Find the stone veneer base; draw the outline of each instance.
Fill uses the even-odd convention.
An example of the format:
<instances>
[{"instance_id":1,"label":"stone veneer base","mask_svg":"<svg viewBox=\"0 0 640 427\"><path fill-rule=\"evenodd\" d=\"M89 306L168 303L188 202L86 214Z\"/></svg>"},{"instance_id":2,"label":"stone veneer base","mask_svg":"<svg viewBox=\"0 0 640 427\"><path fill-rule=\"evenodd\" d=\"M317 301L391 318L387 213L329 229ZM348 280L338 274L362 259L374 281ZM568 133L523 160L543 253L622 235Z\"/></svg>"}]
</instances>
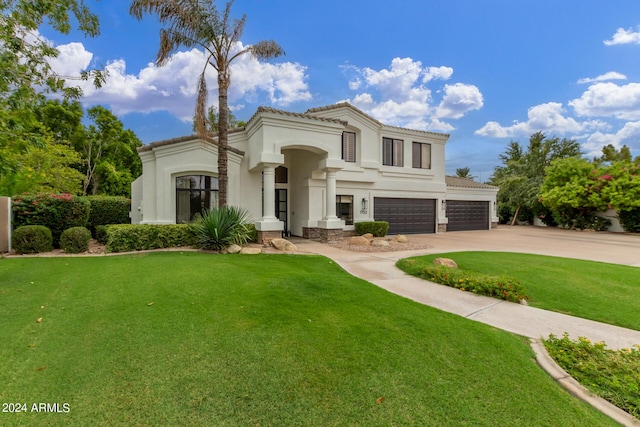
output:
<instances>
[{"instance_id":1,"label":"stone veneer base","mask_svg":"<svg viewBox=\"0 0 640 427\"><path fill-rule=\"evenodd\" d=\"M282 236L282 232L280 231L259 231L258 229L257 233L258 243L263 244L268 244L274 239L283 237Z\"/></svg>"},{"instance_id":2,"label":"stone veneer base","mask_svg":"<svg viewBox=\"0 0 640 427\"><path fill-rule=\"evenodd\" d=\"M337 243L343 239L343 229L325 229L319 228L320 238L321 243Z\"/></svg>"}]
</instances>

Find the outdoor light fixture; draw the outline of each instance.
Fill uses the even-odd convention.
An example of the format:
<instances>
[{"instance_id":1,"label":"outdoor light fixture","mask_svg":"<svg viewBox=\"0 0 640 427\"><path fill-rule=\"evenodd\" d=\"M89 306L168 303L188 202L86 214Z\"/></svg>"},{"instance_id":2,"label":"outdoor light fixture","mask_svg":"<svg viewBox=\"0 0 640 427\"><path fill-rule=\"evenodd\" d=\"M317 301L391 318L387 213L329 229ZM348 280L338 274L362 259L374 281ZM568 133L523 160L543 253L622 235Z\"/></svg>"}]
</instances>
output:
<instances>
[{"instance_id":1,"label":"outdoor light fixture","mask_svg":"<svg viewBox=\"0 0 640 427\"><path fill-rule=\"evenodd\" d=\"M362 198L361 205L361 213L366 214L367 212L367 206L368 200L366 198Z\"/></svg>"},{"instance_id":2,"label":"outdoor light fixture","mask_svg":"<svg viewBox=\"0 0 640 427\"><path fill-rule=\"evenodd\" d=\"M446 210L446 200L443 199L441 203L442 209L442 210Z\"/></svg>"}]
</instances>

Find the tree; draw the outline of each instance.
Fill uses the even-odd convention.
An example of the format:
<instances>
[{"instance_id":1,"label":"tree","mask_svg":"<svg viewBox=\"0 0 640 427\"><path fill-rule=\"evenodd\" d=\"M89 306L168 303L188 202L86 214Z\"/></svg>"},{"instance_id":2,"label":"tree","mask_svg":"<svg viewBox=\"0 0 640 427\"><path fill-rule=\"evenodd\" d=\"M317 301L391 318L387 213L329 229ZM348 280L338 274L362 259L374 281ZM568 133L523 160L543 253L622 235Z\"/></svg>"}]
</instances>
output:
<instances>
[{"instance_id":1,"label":"tree","mask_svg":"<svg viewBox=\"0 0 640 427\"><path fill-rule=\"evenodd\" d=\"M57 56L58 51L38 35L37 29L46 22L60 33L67 34L71 28L71 22L75 22L81 32L88 36L95 36L99 34L99 26L98 17L89 11L82 0L8 0L0 2L0 153L0 177L16 170L7 160L10 151L16 154L23 153L30 147L44 147L45 141L39 133L25 131L35 129L36 118L33 113L33 107L41 102L43 92L62 92L65 97L78 97L81 93L79 88L70 87L65 84L67 77L58 75L51 69L48 60ZM86 79L93 77L97 87L104 81L104 73L90 71L74 77Z\"/></svg>"},{"instance_id":2,"label":"tree","mask_svg":"<svg viewBox=\"0 0 640 427\"><path fill-rule=\"evenodd\" d=\"M205 120L205 128L208 133L218 133L218 121L219 121L216 107L210 106L207 111L207 114ZM227 115L228 125L229 129L246 126L246 122L238 120L233 113L229 110ZM193 130L197 132L197 121L194 115L193 124Z\"/></svg>"},{"instance_id":3,"label":"tree","mask_svg":"<svg viewBox=\"0 0 640 427\"><path fill-rule=\"evenodd\" d=\"M204 50L206 57L205 65L198 79L198 93L196 105L197 134L206 135L207 98L208 94L205 76L209 65L217 72L218 94L218 164L219 202L220 206L226 206L227 202L228 176L227 172L228 142L228 92L231 82L230 64L237 58L245 54L250 54L260 60L275 58L285 53L274 40L261 41L237 51L237 47L244 30L246 14L239 19L231 19L230 14L233 0L227 2L222 15L217 9L214 0L133 0L129 12L140 21L145 13L156 14L162 24L168 26L160 30L160 45L155 62L160 67L166 64L174 52L183 47L188 48L198 47Z\"/></svg>"},{"instance_id":4,"label":"tree","mask_svg":"<svg viewBox=\"0 0 640 427\"><path fill-rule=\"evenodd\" d=\"M555 138L547 138L543 132L537 132L530 137L529 144L525 152L518 142L511 141L504 153L500 155L503 165L495 168L494 173L490 183L499 187L498 201L514 211L512 225L516 223L522 209L526 208L532 212L539 210L541 206L538 197L545 174L545 169L555 159L579 156L580 152L579 144L573 140Z\"/></svg>"},{"instance_id":5,"label":"tree","mask_svg":"<svg viewBox=\"0 0 640 427\"><path fill-rule=\"evenodd\" d=\"M472 180L476 178L470 174L470 168L468 167L463 167L461 168L457 168L456 171L456 176L462 178L470 179Z\"/></svg>"}]
</instances>

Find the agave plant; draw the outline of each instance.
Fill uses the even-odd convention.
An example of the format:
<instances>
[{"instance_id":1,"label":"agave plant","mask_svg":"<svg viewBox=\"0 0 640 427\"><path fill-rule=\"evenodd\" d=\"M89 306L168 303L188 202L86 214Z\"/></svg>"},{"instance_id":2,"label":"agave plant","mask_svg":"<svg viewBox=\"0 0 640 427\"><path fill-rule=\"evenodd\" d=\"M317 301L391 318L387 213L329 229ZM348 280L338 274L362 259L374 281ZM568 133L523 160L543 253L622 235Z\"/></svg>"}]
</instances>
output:
<instances>
[{"instance_id":1,"label":"agave plant","mask_svg":"<svg viewBox=\"0 0 640 427\"><path fill-rule=\"evenodd\" d=\"M220 250L233 244L242 245L251 239L250 217L248 212L244 209L232 206L223 206L206 211L202 215L198 215L191 225L194 230L197 237L197 246L203 249L214 250Z\"/></svg>"}]
</instances>

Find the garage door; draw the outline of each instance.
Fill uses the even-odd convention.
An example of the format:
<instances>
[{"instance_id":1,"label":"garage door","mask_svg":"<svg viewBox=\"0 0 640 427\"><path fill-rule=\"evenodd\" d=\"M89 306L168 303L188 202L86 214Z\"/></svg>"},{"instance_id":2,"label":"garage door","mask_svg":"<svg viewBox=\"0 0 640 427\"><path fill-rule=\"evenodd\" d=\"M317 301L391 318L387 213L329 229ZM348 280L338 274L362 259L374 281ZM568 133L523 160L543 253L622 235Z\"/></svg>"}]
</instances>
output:
<instances>
[{"instance_id":1,"label":"garage door","mask_svg":"<svg viewBox=\"0 0 640 427\"><path fill-rule=\"evenodd\" d=\"M389 234L405 234L434 233L436 224L436 199L430 199L377 198L374 198L374 217L376 221L386 221L390 223Z\"/></svg>"},{"instance_id":2,"label":"garage door","mask_svg":"<svg viewBox=\"0 0 640 427\"><path fill-rule=\"evenodd\" d=\"M447 231L485 230L489 230L489 202L485 201L464 201L446 200L446 212L448 219Z\"/></svg>"}]
</instances>

